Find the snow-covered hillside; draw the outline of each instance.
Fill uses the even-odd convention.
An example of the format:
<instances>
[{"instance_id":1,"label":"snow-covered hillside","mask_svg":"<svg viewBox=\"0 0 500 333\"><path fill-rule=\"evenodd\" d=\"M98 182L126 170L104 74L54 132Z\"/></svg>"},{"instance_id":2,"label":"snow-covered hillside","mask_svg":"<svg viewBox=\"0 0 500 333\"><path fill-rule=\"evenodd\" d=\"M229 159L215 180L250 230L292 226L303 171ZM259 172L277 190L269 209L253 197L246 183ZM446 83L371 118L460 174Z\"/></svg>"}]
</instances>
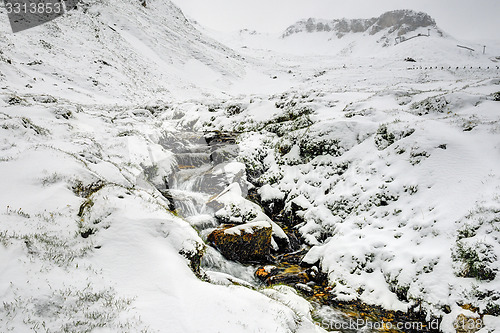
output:
<instances>
[{"instance_id":1,"label":"snow-covered hillside","mask_svg":"<svg viewBox=\"0 0 500 333\"><path fill-rule=\"evenodd\" d=\"M0 45L3 68L0 78L8 88L24 93L49 93L55 96L86 101L147 101L160 96L171 98L203 96L205 91L216 94L227 88L233 80L245 74L245 66L240 57L230 49L198 32L185 18L182 12L169 1L149 1L145 8L139 1L115 0L101 1L84 1L79 8L47 24L16 34L12 34L7 20L2 20ZM5 9L1 7L0 14L6 15Z\"/></svg>"},{"instance_id":2,"label":"snow-covered hillside","mask_svg":"<svg viewBox=\"0 0 500 333\"><path fill-rule=\"evenodd\" d=\"M45 25L13 35L5 22L0 29L0 297L0 332L323 332L335 328L330 323L359 317L330 306L336 302L358 302L387 310L414 311L440 320L442 332L456 332L457 318L480 318L483 333L500 329L500 263L500 68L500 47L491 44L484 55L480 44L470 45L476 52L457 47L460 42L438 31L436 23L424 14L406 12L358 22L351 21L341 37L335 35L345 21L336 20L329 31L302 32L297 28L285 38L246 32L229 37L193 27L170 1L149 0L145 7L135 0L84 1L77 10ZM243 225L228 229L233 236L256 227L270 227L271 256L262 259L263 271L273 271L281 255L296 246L308 253L300 264L327 278L320 292L307 294L319 285L318 280L265 287L253 276L259 265L226 260L206 239L224 220ZM228 149L212 144L208 134L230 133ZM432 27L432 34L393 45L394 36L409 36ZM223 173L230 184L218 181ZM392 40L385 48L381 38Z\"/></svg>"}]
</instances>

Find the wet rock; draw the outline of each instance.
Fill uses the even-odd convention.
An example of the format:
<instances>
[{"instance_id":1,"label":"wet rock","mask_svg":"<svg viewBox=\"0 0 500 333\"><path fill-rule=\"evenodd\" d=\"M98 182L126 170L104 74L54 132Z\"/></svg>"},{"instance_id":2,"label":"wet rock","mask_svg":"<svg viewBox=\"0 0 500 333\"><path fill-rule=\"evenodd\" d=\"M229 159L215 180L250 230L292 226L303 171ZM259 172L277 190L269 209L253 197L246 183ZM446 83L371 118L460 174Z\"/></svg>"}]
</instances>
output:
<instances>
[{"instance_id":1,"label":"wet rock","mask_svg":"<svg viewBox=\"0 0 500 333\"><path fill-rule=\"evenodd\" d=\"M310 286L306 284L301 283L297 283L295 286L295 288L307 294L313 294L314 292L313 288Z\"/></svg>"},{"instance_id":2,"label":"wet rock","mask_svg":"<svg viewBox=\"0 0 500 333\"><path fill-rule=\"evenodd\" d=\"M478 331L482 328L482 322L481 318L470 317L463 314L459 314L456 319L454 323L454 328L455 326L456 333L474 333Z\"/></svg>"},{"instance_id":3,"label":"wet rock","mask_svg":"<svg viewBox=\"0 0 500 333\"><path fill-rule=\"evenodd\" d=\"M285 264L293 264L300 265L304 266L302 264L303 259L307 253L307 250L301 250L291 253L289 253L285 254L278 258L280 263ZM311 266L306 266L304 267L308 268Z\"/></svg>"},{"instance_id":4,"label":"wet rock","mask_svg":"<svg viewBox=\"0 0 500 333\"><path fill-rule=\"evenodd\" d=\"M205 164L210 163L210 156L208 153L198 152L187 152L183 153L178 153L175 155L178 165L179 169L191 169L199 167Z\"/></svg>"},{"instance_id":5,"label":"wet rock","mask_svg":"<svg viewBox=\"0 0 500 333\"><path fill-rule=\"evenodd\" d=\"M296 284L305 284L309 282L311 278L308 273L308 269L301 267L298 265L280 265L278 266L266 266L258 269L255 274L257 277L268 285L281 284L291 285L293 286Z\"/></svg>"},{"instance_id":6,"label":"wet rock","mask_svg":"<svg viewBox=\"0 0 500 333\"><path fill-rule=\"evenodd\" d=\"M345 301L336 300L332 295L330 290L327 287L322 294L317 294L312 297L314 301L325 305L331 311L341 316L336 319L342 319L358 323L356 332L362 331L365 332L386 332L397 333L401 332L408 333L437 333L441 332L439 328L441 324L441 318L431 317L427 317L425 313L421 312L415 312L411 310L407 312L387 310L377 305L363 303L359 300ZM316 318L321 321L323 318Z\"/></svg>"},{"instance_id":7,"label":"wet rock","mask_svg":"<svg viewBox=\"0 0 500 333\"><path fill-rule=\"evenodd\" d=\"M286 213L284 218L280 221L285 225L291 227L295 227L295 226L304 222L304 220L301 214L300 213L304 211L306 208L301 206L295 201L291 201L291 206L290 210Z\"/></svg>"},{"instance_id":8,"label":"wet rock","mask_svg":"<svg viewBox=\"0 0 500 333\"><path fill-rule=\"evenodd\" d=\"M215 195L222 192L229 185L227 177L228 178L226 174L215 174L210 171L204 174L200 175L197 180L193 185L192 190L196 192L200 192Z\"/></svg>"},{"instance_id":9,"label":"wet rock","mask_svg":"<svg viewBox=\"0 0 500 333\"><path fill-rule=\"evenodd\" d=\"M307 251L304 250L279 256L277 259L278 263L274 265L269 265L261 267L255 272L255 276L267 285L284 284L292 286L297 288L306 285L310 288L301 288L304 289L308 289L313 290L312 286L323 284L323 279L317 267L314 266L310 267L305 267L301 265L302 259Z\"/></svg>"},{"instance_id":10,"label":"wet rock","mask_svg":"<svg viewBox=\"0 0 500 333\"><path fill-rule=\"evenodd\" d=\"M403 332L408 333L439 332L440 318L431 318L430 322L425 314L411 309L407 312L387 310L379 306L364 303L359 300L345 301L338 299L333 287L329 285L327 275L321 272L319 263L312 265L305 263L303 259L308 250L303 250L282 255L276 258L277 263L260 267L255 273L255 276L269 286L280 284L292 286L309 301L322 307L322 313L330 311L336 315L336 321L355 322L359 324L359 329L365 330L376 325L380 325L381 331L398 333ZM393 323L409 324L404 327L416 327L416 329L397 330ZM316 315L316 321L321 322L328 322L331 318ZM475 331L456 331L462 333L475 333ZM384 328L393 327L385 331Z\"/></svg>"},{"instance_id":11,"label":"wet rock","mask_svg":"<svg viewBox=\"0 0 500 333\"><path fill-rule=\"evenodd\" d=\"M218 144L235 144L236 142L236 137L238 133L229 132L213 131L211 132L207 132L204 136L206 141L208 145L212 146Z\"/></svg>"},{"instance_id":12,"label":"wet rock","mask_svg":"<svg viewBox=\"0 0 500 333\"><path fill-rule=\"evenodd\" d=\"M233 225L227 225L215 230L208 236L207 241L221 252L223 256L230 260L237 261L242 263L261 262L270 262L271 257L270 252L272 247L271 242L272 232L272 228L270 224L266 222L253 222L237 226Z\"/></svg>"},{"instance_id":13,"label":"wet rock","mask_svg":"<svg viewBox=\"0 0 500 333\"><path fill-rule=\"evenodd\" d=\"M217 146L213 147L213 149L210 155L210 158L213 163L218 164L228 162L235 160L238 155L239 151L239 149L238 145L234 144L229 144L231 145L226 145L221 147Z\"/></svg>"},{"instance_id":14,"label":"wet rock","mask_svg":"<svg viewBox=\"0 0 500 333\"><path fill-rule=\"evenodd\" d=\"M222 203L216 200L216 198L211 198L206 204L206 206L216 212L224 208L224 203Z\"/></svg>"},{"instance_id":15,"label":"wet rock","mask_svg":"<svg viewBox=\"0 0 500 333\"><path fill-rule=\"evenodd\" d=\"M205 250L205 244L201 244L197 243L193 248L187 249L180 249L179 254L183 255L185 258L189 260L190 267L197 277L201 278L204 276L203 275L200 269L201 259L203 257Z\"/></svg>"},{"instance_id":16,"label":"wet rock","mask_svg":"<svg viewBox=\"0 0 500 333\"><path fill-rule=\"evenodd\" d=\"M288 252L291 251L295 251L299 250L302 244L303 244L302 237L300 234L297 229L291 228L283 225L282 229L285 233L287 237L287 242L282 245L280 244L278 240L276 240L280 249L286 249L284 250Z\"/></svg>"}]
</instances>

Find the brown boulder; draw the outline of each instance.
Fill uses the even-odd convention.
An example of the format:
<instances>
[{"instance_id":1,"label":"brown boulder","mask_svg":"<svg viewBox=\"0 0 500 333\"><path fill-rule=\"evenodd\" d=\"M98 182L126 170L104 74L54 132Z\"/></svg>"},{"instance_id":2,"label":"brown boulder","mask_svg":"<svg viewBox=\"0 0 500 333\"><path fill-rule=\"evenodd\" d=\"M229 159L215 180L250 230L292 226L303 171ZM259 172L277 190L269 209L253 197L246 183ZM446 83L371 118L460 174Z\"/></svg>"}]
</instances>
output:
<instances>
[{"instance_id":1,"label":"brown boulder","mask_svg":"<svg viewBox=\"0 0 500 333\"><path fill-rule=\"evenodd\" d=\"M215 230L208 236L207 241L219 251L225 257L230 260L237 261L243 263L257 262L262 263L270 260L272 229L271 225L267 222L254 222L241 225L225 225Z\"/></svg>"},{"instance_id":2,"label":"brown boulder","mask_svg":"<svg viewBox=\"0 0 500 333\"><path fill-rule=\"evenodd\" d=\"M294 286L297 284L305 284L311 281L315 281L316 275L316 271L312 268L307 268L294 264L280 263L275 266L269 266L261 267L255 272L255 276L268 285L280 284L284 284Z\"/></svg>"},{"instance_id":3,"label":"brown boulder","mask_svg":"<svg viewBox=\"0 0 500 333\"><path fill-rule=\"evenodd\" d=\"M478 317L469 317L463 314L459 314L456 319L454 323L454 327L455 327L457 333L474 333L480 330L483 326L482 319Z\"/></svg>"}]
</instances>

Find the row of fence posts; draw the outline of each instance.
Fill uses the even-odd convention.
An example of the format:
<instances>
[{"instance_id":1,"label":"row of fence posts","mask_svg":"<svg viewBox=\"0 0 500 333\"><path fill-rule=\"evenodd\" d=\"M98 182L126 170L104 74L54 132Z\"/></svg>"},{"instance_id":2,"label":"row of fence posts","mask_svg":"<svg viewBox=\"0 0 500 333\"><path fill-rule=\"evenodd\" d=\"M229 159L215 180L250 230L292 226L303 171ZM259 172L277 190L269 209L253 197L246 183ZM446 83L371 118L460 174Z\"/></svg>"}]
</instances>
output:
<instances>
[{"instance_id":1,"label":"row of fence posts","mask_svg":"<svg viewBox=\"0 0 500 333\"><path fill-rule=\"evenodd\" d=\"M485 67L477 66L479 67L469 66L463 66L463 68L460 66L456 66L454 69L453 66L448 66L447 68L444 66L438 67L440 66L414 66L407 69L412 70L424 70L439 69L444 70L446 69L451 70L456 69L454 70L465 69L475 69L477 68L479 70L483 69L487 70L494 69L499 70L500 66L491 67L489 66Z\"/></svg>"}]
</instances>

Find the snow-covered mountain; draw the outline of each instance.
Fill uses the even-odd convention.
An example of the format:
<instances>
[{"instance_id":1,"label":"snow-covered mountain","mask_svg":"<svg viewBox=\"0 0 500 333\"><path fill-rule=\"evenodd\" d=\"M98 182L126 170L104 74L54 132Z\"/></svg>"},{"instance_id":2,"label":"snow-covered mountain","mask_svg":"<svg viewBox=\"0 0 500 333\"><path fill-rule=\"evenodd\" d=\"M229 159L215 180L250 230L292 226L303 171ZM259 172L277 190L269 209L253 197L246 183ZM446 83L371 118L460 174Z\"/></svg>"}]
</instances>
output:
<instances>
[{"instance_id":1,"label":"snow-covered mountain","mask_svg":"<svg viewBox=\"0 0 500 333\"><path fill-rule=\"evenodd\" d=\"M82 1L78 10L71 11L62 17L41 26L16 34L11 34L7 19L0 22L0 46L3 68L0 82L19 93L47 93L47 86L51 86L50 93L61 97L78 96L83 100L145 100L161 95L173 97L201 95L204 90L214 93L228 88L235 79L245 74L245 66L238 54L218 42L203 35L188 22L181 11L169 1L148 1L145 7L137 0L117 0L95 1ZM2 6L0 15L6 15L6 11Z\"/></svg>"},{"instance_id":2,"label":"snow-covered mountain","mask_svg":"<svg viewBox=\"0 0 500 333\"><path fill-rule=\"evenodd\" d=\"M426 13L409 10L397 10L384 13L378 17L366 19L340 19L328 20L311 18L299 21L288 27L281 37L285 38L296 33L319 33L323 32L330 33L340 39L345 35L351 33L365 33L374 35L384 31L384 37L388 38L393 36L400 37L412 33L417 34L424 28L431 29L441 35L443 34L438 28L434 19Z\"/></svg>"},{"instance_id":3,"label":"snow-covered mountain","mask_svg":"<svg viewBox=\"0 0 500 333\"><path fill-rule=\"evenodd\" d=\"M398 10L387 12L376 18L364 19L348 19L326 20L310 18L306 20L302 20L288 27L281 36L285 44L300 45L315 52L352 56L369 55L374 53L385 52L385 48L413 39L421 37L433 37L428 47L432 48L436 38L444 37L444 33L440 30L432 17L425 13L408 10Z\"/></svg>"},{"instance_id":4,"label":"snow-covered mountain","mask_svg":"<svg viewBox=\"0 0 500 333\"><path fill-rule=\"evenodd\" d=\"M379 57L397 59L409 57L423 59L436 62L452 60L459 64L467 63L471 58L480 59L484 44L478 42L462 41L459 36L452 36L443 31L432 17L425 13L408 10L395 10L383 14L376 18L362 19L340 19L330 20L310 18L299 21L289 27L283 32L279 34L260 33L255 31L244 29L230 36L218 34L210 31L205 32L246 55L257 54L264 56L271 50L286 55L314 57L320 56L329 56L336 59L345 58L341 61L349 62L349 58L370 58ZM490 57L498 52L498 45L492 45L488 43ZM458 49L457 45L466 46Z\"/></svg>"},{"instance_id":5,"label":"snow-covered mountain","mask_svg":"<svg viewBox=\"0 0 500 333\"><path fill-rule=\"evenodd\" d=\"M407 40L419 37L429 37L431 34L442 38L445 34L439 29L434 19L428 14L411 10L397 10L384 13L378 17L366 19L340 19L328 20L311 18L299 21L288 27L280 38L287 39L292 39L296 43L309 39L314 40L314 43L324 43L335 49L339 48L334 44L341 45L351 49L358 47L362 44L371 48L386 47L394 45Z\"/></svg>"}]
</instances>

